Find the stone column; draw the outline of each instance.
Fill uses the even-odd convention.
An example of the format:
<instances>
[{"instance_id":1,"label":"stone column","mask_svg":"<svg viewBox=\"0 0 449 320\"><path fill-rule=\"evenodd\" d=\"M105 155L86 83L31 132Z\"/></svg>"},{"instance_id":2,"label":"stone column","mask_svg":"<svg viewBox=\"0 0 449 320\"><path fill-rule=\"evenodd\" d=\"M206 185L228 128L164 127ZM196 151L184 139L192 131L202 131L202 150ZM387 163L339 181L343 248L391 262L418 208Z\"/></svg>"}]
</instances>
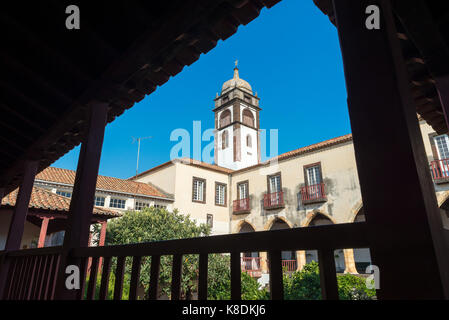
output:
<instances>
[{"instance_id":1,"label":"stone column","mask_svg":"<svg viewBox=\"0 0 449 320\"><path fill-rule=\"evenodd\" d=\"M297 267L297 271L303 270L302 269L306 263L306 251L304 250L300 250L302 251L296 251Z\"/></svg>"},{"instance_id":2,"label":"stone column","mask_svg":"<svg viewBox=\"0 0 449 320\"><path fill-rule=\"evenodd\" d=\"M355 264L354 254L354 250L352 249L343 249L345 265L345 273L358 274Z\"/></svg>"}]
</instances>

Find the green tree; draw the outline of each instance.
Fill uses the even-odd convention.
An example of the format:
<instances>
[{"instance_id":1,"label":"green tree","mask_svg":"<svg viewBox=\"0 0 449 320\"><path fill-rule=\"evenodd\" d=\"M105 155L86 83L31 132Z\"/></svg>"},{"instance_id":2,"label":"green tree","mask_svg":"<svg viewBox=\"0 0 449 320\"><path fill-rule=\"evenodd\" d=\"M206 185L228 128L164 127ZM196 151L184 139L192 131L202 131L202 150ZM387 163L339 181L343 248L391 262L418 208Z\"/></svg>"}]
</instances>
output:
<instances>
[{"instance_id":1,"label":"green tree","mask_svg":"<svg viewBox=\"0 0 449 320\"><path fill-rule=\"evenodd\" d=\"M209 256L208 292L208 300L229 300L231 297L231 290L230 261L230 255L225 255L213 254ZM242 300L269 300L269 293L265 288L260 290L258 281L245 272L241 272L241 284Z\"/></svg>"},{"instance_id":2,"label":"green tree","mask_svg":"<svg viewBox=\"0 0 449 320\"><path fill-rule=\"evenodd\" d=\"M204 224L197 225L188 215L180 215L177 210L170 212L165 209L151 207L138 211L126 211L122 217L110 220L107 227L105 244L110 245L127 244L168 240L205 236L210 234L210 228ZM183 255L181 290L183 297L189 298L190 294L196 290L196 283L198 268L198 255ZM161 293L169 295L170 291L172 260L171 256L161 256L159 283ZM142 258L140 284L146 293L148 292L150 279L151 257ZM126 264L125 272L129 275L131 272L131 262L129 257ZM115 264L111 268L115 269Z\"/></svg>"},{"instance_id":3,"label":"green tree","mask_svg":"<svg viewBox=\"0 0 449 320\"><path fill-rule=\"evenodd\" d=\"M111 220L108 224L105 243L109 245L127 244L206 236L210 234L210 228L204 224L197 225L188 215L180 215L177 210L170 212L164 209L150 207L139 211L128 211L120 218ZM217 300L230 299L230 256L223 254L210 254L208 258L208 298ZM187 299L191 298L192 293L197 290L198 271L199 259L198 255L183 255L181 290L182 298ZM257 280L242 272L242 299L262 299L267 297L267 290L259 290ZM160 265L159 286L162 294L169 296L171 282L172 256L162 256ZM143 257L141 267L140 286L148 293L150 279L151 257ZM125 266L124 299L129 291L129 282L131 271L131 259L128 258ZM108 296L112 295L113 282L111 278ZM115 271L116 266L114 258L111 270ZM98 226L95 232L99 232ZM99 281L97 287L99 288Z\"/></svg>"},{"instance_id":4,"label":"green tree","mask_svg":"<svg viewBox=\"0 0 449 320\"><path fill-rule=\"evenodd\" d=\"M317 300L321 299L321 290L320 283L319 266L317 262L313 261L310 263L305 265L301 271L297 271L290 275L284 274L283 280L284 282L284 298L287 300ZM368 300L373 298L376 294L375 289L369 289L366 287L365 280L357 276L350 274L345 274L343 275L337 275L339 299L342 300Z\"/></svg>"}]
</instances>

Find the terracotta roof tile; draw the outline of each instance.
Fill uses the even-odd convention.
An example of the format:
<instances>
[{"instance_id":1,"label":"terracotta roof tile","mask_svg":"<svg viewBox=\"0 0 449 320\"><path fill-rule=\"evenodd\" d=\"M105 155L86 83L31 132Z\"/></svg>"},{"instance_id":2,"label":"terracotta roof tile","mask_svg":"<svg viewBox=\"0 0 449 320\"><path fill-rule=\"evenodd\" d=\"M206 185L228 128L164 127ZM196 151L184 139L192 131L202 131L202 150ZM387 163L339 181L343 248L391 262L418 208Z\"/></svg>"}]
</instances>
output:
<instances>
[{"instance_id":1,"label":"terracotta roof tile","mask_svg":"<svg viewBox=\"0 0 449 320\"><path fill-rule=\"evenodd\" d=\"M145 183L98 175L97 184L96 188L109 191L143 195L146 196L151 196L167 198L172 198L168 195L154 186ZM48 167L41 172L36 176L36 180L46 181L71 185L73 186L74 184L76 172L72 170L64 169L53 167Z\"/></svg>"},{"instance_id":2,"label":"terracotta roof tile","mask_svg":"<svg viewBox=\"0 0 449 320\"><path fill-rule=\"evenodd\" d=\"M30 200L29 208L48 210L57 211L61 211L61 213L66 213L69 211L70 203L71 198L64 197L51 192L42 188L37 187L33 187L33 188ZM108 209L94 206L93 214L98 215L116 217L121 216L121 214L115 211ZM2 200L2 205L9 206L15 206L18 192L18 188L13 191L5 196Z\"/></svg>"}]
</instances>

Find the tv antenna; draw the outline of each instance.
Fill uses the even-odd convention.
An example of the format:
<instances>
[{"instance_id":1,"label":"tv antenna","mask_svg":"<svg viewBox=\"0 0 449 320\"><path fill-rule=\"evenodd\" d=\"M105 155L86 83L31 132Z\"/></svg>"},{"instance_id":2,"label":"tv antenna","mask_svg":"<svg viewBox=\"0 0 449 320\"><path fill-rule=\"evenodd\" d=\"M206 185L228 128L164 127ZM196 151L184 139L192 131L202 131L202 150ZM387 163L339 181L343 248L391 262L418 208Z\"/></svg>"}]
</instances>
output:
<instances>
[{"instance_id":1,"label":"tv antenna","mask_svg":"<svg viewBox=\"0 0 449 320\"><path fill-rule=\"evenodd\" d=\"M140 153L140 144L141 140L144 140L152 138L153 137L149 136L147 137L136 137L138 138L132 137L133 141L132 143L138 142L138 149L137 156L136 173L136 178L138 174L139 159Z\"/></svg>"}]
</instances>

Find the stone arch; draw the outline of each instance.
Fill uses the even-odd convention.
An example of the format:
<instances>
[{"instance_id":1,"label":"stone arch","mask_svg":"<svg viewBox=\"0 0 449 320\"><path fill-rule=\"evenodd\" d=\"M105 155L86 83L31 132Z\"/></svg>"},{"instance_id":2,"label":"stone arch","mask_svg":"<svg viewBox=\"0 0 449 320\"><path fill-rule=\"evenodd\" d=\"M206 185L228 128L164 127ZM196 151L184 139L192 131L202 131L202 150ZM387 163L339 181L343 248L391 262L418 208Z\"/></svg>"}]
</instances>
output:
<instances>
[{"instance_id":1,"label":"stone arch","mask_svg":"<svg viewBox=\"0 0 449 320\"><path fill-rule=\"evenodd\" d=\"M231 122L231 113L229 109L225 110L220 114L220 116L219 123L221 128L230 124Z\"/></svg>"},{"instance_id":2,"label":"stone arch","mask_svg":"<svg viewBox=\"0 0 449 320\"><path fill-rule=\"evenodd\" d=\"M293 224L289 222L287 218L280 216L276 216L278 217L271 217L264 226L263 230L267 231L270 230L274 223L278 220L280 220L287 224L289 228L293 228Z\"/></svg>"},{"instance_id":3,"label":"stone arch","mask_svg":"<svg viewBox=\"0 0 449 320\"><path fill-rule=\"evenodd\" d=\"M242 221L239 221L237 225L236 225L234 229L234 233L239 233L243 226L244 228L244 225L249 225L255 232L256 230L255 226L251 223L245 220L240 220Z\"/></svg>"},{"instance_id":4,"label":"stone arch","mask_svg":"<svg viewBox=\"0 0 449 320\"><path fill-rule=\"evenodd\" d=\"M438 200L438 208L439 206L443 227L448 230L449 230L449 191L445 191L441 196L437 198Z\"/></svg>"},{"instance_id":5,"label":"stone arch","mask_svg":"<svg viewBox=\"0 0 449 320\"><path fill-rule=\"evenodd\" d=\"M249 127L254 127L255 122L253 113L252 112L252 111L247 108L245 108L242 113L242 122L246 125L251 126Z\"/></svg>"},{"instance_id":6,"label":"stone arch","mask_svg":"<svg viewBox=\"0 0 449 320\"><path fill-rule=\"evenodd\" d=\"M336 224L336 221L329 215L328 214L321 211L314 211L308 214L307 215L302 226L305 227L309 226L312 221L318 216L320 215L328 219L333 223L331 224Z\"/></svg>"},{"instance_id":7,"label":"stone arch","mask_svg":"<svg viewBox=\"0 0 449 320\"><path fill-rule=\"evenodd\" d=\"M449 198L449 191L445 191L439 194L437 192L437 197L438 207L440 208Z\"/></svg>"},{"instance_id":8,"label":"stone arch","mask_svg":"<svg viewBox=\"0 0 449 320\"><path fill-rule=\"evenodd\" d=\"M363 211L363 204L362 200L359 200L355 206L351 209L350 215L348 221L348 223L353 223L355 220L358 214Z\"/></svg>"}]
</instances>

